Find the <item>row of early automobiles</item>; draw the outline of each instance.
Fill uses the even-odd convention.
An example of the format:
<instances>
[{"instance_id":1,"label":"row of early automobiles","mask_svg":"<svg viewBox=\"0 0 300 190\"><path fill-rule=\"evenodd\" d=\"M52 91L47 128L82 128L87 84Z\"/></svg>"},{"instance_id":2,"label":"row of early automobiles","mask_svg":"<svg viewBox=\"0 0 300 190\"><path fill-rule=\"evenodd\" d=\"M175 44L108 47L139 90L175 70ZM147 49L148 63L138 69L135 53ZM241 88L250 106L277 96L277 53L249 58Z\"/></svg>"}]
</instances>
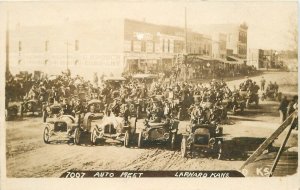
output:
<instances>
[{"instance_id":1,"label":"row of early automobiles","mask_svg":"<svg viewBox=\"0 0 300 190\"><path fill-rule=\"evenodd\" d=\"M95 109L84 114L83 119L69 115L61 114L61 109L59 105L51 105L48 115L44 123L44 128L43 139L45 143L50 143L53 136L63 136L73 140L75 144L80 145L84 137L88 137L91 144L98 144L107 139L113 139L122 142L125 147L129 147L134 145L139 148L143 148L145 143L150 142L161 142L172 150L176 149L176 143L178 140L178 130L179 120L170 118L159 121L150 119L145 119L143 124L137 126L137 119L135 114L130 115L127 121L124 116L115 116L113 112L107 116L103 110ZM183 157L185 157L196 148L204 149L214 153L220 160L222 156L222 128L216 123L210 123L204 124L195 118L187 127L185 132L182 134L181 151ZM101 101L95 100L90 100L87 104L87 110L92 110L100 107Z\"/></svg>"},{"instance_id":2,"label":"row of early automobiles","mask_svg":"<svg viewBox=\"0 0 300 190\"><path fill-rule=\"evenodd\" d=\"M43 124L44 126L43 139L45 143L50 143L54 136L64 136L73 141L77 145L81 144L83 139L88 136L90 143L97 144L108 138L117 140L123 143L125 147L136 145L137 147L142 148L146 142L156 142L165 143L172 150L176 148L176 142L180 139L178 133L178 126L181 119L180 114L175 117L166 118L162 119L152 118L145 119L143 124L137 125L138 118L145 113L145 109L136 109L140 111L132 111L129 116L120 115L116 115L112 112L109 113L103 106L103 103L97 99L91 99L85 102L85 110L84 114L63 114L61 104L41 104L42 100L30 100L23 102L19 108L16 106L11 107L13 110L7 110L6 114L13 111L17 114L19 109L22 117L25 112L36 112L43 116ZM192 118L184 131L181 135L181 153L183 157L190 155L197 147L206 152L211 152L219 159L223 157L222 149L223 137L223 131L221 126L219 126L219 120L215 120L211 122L204 122L199 118ZM238 111L243 112L248 105L253 102L258 106L258 94L249 95L245 92L240 91L236 99L232 99L228 101L224 101L228 110L232 110L234 115ZM113 78L117 81L122 79Z\"/></svg>"},{"instance_id":3,"label":"row of early automobiles","mask_svg":"<svg viewBox=\"0 0 300 190\"><path fill-rule=\"evenodd\" d=\"M43 123L44 127L43 138L44 142L48 144L56 136L62 136L66 137L78 145L82 143L88 139L89 143L94 144L99 144L108 139L113 139L122 143L125 147L136 146L142 148L150 142L157 142L173 150L179 145L181 138L181 151L183 158L191 154L194 149L199 148L207 152L213 153L218 159L222 159L222 129L217 122L204 122L199 118L193 118L189 123L184 132L178 135L179 117L159 118L154 113L142 123L137 124L139 118L145 118L146 109L137 109L140 111L131 111L130 115L116 114L112 111L108 111L107 108L103 107L103 102L97 99L91 99L85 103L85 114L63 114L60 104L53 104L44 109L48 112L43 114ZM116 78L112 80L118 80Z\"/></svg>"}]
</instances>

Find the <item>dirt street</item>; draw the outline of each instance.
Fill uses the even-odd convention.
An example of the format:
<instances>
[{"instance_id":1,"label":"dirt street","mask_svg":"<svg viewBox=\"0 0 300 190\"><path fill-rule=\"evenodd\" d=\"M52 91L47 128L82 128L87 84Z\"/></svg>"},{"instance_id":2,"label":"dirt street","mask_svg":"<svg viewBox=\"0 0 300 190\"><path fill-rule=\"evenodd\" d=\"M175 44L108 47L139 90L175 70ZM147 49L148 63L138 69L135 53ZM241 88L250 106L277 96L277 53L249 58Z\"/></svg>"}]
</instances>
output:
<instances>
[{"instance_id":1,"label":"dirt street","mask_svg":"<svg viewBox=\"0 0 300 190\"><path fill-rule=\"evenodd\" d=\"M243 163L252 151L256 149L262 141L272 133L279 125L279 113L277 112L278 102L272 101L264 101L260 103L259 108L253 108L248 109L241 115L233 116L229 114L229 124L223 125L224 131L224 150L227 154L226 160L217 160L208 155L197 154L192 158L182 158L180 154L180 140L178 143L178 149L175 151L171 151L161 145L149 145L141 150L136 147L126 148L119 144L114 142L93 146L87 143L80 146L75 145L67 140L59 141L49 144L45 144L42 139L43 129L42 118L36 117L27 117L22 120L6 122L6 140L7 174L8 177L58 177L64 172L72 169L76 170L238 170ZM275 72L269 72L264 74L267 84L271 79L279 84L279 91L284 92L297 92L297 73ZM292 137L288 142L288 146L297 146L297 133L293 130ZM228 81L228 83L231 88L235 85L237 86L243 80ZM180 129L182 132L188 121L180 122ZM282 134L275 144L279 146L283 136ZM261 75L253 78L258 84L261 77Z\"/></svg>"}]
</instances>

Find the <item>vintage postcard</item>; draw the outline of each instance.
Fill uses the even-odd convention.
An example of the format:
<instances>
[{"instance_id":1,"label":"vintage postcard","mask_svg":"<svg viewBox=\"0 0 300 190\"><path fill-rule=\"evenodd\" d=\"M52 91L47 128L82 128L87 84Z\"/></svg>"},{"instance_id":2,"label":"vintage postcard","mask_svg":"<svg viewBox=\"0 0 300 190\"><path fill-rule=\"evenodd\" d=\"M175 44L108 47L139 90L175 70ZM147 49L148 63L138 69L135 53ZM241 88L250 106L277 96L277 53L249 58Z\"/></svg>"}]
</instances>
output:
<instances>
[{"instance_id":1,"label":"vintage postcard","mask_svg":"<svg viewBox=\"0 0 300 190\"><path fill-rule=\"evenodd\" d=\"M175 189L233 188L298 189L298 43L298 1L118 1L0 1L1 25L1 83L1 189L62 189L103 188L109 189L124 188L160 189L168 187Z\"/></svg>"}]
</instances>

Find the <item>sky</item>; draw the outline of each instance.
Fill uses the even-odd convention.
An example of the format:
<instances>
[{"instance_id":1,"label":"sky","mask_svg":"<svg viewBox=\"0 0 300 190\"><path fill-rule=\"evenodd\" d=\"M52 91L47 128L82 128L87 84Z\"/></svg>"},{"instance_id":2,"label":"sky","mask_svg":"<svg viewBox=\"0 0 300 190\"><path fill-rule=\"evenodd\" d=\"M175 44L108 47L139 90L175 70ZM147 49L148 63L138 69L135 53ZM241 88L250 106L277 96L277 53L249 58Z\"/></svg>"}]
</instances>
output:
<instances>
[{"instance_id":1,"label":"sky","mask_svg":"<svg viewBox=\"0 0 300 190\"><path fill-rule=\"evenodd\" d=\"M246 22L249 27L248 32L248 48L277 49L290 49L291 38L289 31L296 26L297 20L297 1L267 1L263 2L259 1L194 1L136 1L133 0L129 1L103 1L99 2L93 1L88 1L84 3L82 1L70 2L35 2L31 1L23 2L0 3L0 12L9 12L10 27L14 28L18 23L22 26L54 25L67 24L68 22L83 21L94 22L96 25L101 24L101 20L129 18L159 24L179 26L184 27L184 9L187 8L187 26L195 31L201 31L201 25L208 24L242 23Z\"/></svg>"}]
</instances>

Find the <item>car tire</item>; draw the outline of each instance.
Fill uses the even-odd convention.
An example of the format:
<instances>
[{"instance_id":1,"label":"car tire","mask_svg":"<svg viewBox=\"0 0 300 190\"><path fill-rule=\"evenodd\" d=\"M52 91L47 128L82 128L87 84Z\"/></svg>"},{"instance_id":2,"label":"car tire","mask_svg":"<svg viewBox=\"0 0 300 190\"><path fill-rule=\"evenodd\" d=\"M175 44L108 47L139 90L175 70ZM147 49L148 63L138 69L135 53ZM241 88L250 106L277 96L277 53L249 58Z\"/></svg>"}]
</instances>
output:
<instances>
[{"instance_id":1,"label":"car tire","mask_svg":"<svg viewBox=\"0 0 300 190\"><path fill-rule=\"evenodd\" d=\"M91 139L90 140L93 145L97 144L96 143L97 137L97 130L94 128L91 133Z\"/></svg>"},{"instance_id":2,"label":"car tire","mask_svg":"<svg viewBox=\"0 0 300 190\"><path fill-rule=\"evenodd\" d=\"M242 114L244 111L244 109L245 107L243 103L241 106L240 104L240 109Z\"/></svg>"},{"instance_id":3,"label":"car tire","mask_svg":"<svg viewBox=\"0 0 300 190\"><path fill-rule=\"evenodd\" d=\"M130 139L130 135L129 130L126 130L124 140L124 145L127 149L129 147Z\"/></svg>"},{"instance_id":4,"label":"car tire","mask_svg":"<svg viewBox=\"0 0 300 190\"><path fill-rule=\"evenodd\" d=\"M75 130L74 135L74 144L79 145L80 143L81 132L80 128L77 127Z\"/></svg>"},{"instance_id":5,"label":"car tire","mask_svg":"<svg viewBox=\"0 0 300 190\"><path fill-rule=\"evenodd\" d=\"M246 108L249 108L249 105L250 99L247 99L246 104Z\"/></svg>"},{"instance_id":6,"label":"car tire","mask_svg":"<svg viewBox=\"0 0 300 190\"><path fill-rule=\"evenodd\" d=\"M177 133L171 133L170 149L172 150L175 150L176 134Z\"/></svg>"},{"instance_id":7,"label":"car tire","mask_svg":"<svg viewBox=\"0 0 300 190\"><path fill-rule=\"evenodd\" d=\"M140 117L140 107L138 105L136 112L136 118L139 119Z\"/></svg>"},{"instance_id":8,"label":"car tire","mask_svg":"<svg viewBox=\"0 0 300 190\"><path fill-rule=\"evenodd\" d=\"M8 111L9 110L5 109L5 121L8 121L9 119L8 115Z\"/></svg>"},{"instance_id":9,"label":"car tire","mask_svg":"<svg viewBox=\"0 0 300 190\"><path fill-rule=\"evenodd\" d=\"M45 127L44 130L43 135L43 139L44 143L49 144L50 142L50 131L48 127Z\"/></svg>"},{"instance_id":10,"label":"car tire","mask_svg":"<svg viewBox=\"0 0 300 190\"><path fill-rule=\"evenodd\" d=\"M232 109L232 112L234 116L236 113L236 106L234 105Z\"/></svg>"},{"instance_id":11,"label":"car tire","mask_svg":"<svg viewBox=\"0 0 300 190\"><path fill-rule=\"evenodd\" d=\"M184 137L183 136L181 143L181 155L184 159L187 155L187 139Z\"/></svg>"},{"instance_id":12,"label":"car tire","mask_svg":"<svg viewBox=\"0 0 300 190\"><path fill-rule=\"evenodd\" d=\"M20 117L23 118L23 105L21 105L20 108Z\"/></svg>"},{"instance_id":13,"label":"car tire","mask_svg":"<svg viewBox=\"0 0 300 190\"><path fill-rule=\"evenodd\" d=\"M45 111L42 112L43 122L45 123L47 119L47 112Z\"/></svg>"},{"instance_id":14,"label":"car tire","mask_svg":"<svg viewBox=\"0 0 300 190\"><path fill-rule=\"evenodd\" d=\"M138 140L138 148L142 148L143 146L143 138L142 133L143 132L139 133Z\"/></svg>"},{"instance_id":15,"label":"car tire","mask_svg":"<svg viewBox=\"0 0 300 190\"><path fill-rule=\"evenodd\" d=\"M217 147L217 153L216 151L217 155L217 159L219 160L222 160L223 158L223 153L222 144L218 144Z\"/></svg>"}]
</instances>

